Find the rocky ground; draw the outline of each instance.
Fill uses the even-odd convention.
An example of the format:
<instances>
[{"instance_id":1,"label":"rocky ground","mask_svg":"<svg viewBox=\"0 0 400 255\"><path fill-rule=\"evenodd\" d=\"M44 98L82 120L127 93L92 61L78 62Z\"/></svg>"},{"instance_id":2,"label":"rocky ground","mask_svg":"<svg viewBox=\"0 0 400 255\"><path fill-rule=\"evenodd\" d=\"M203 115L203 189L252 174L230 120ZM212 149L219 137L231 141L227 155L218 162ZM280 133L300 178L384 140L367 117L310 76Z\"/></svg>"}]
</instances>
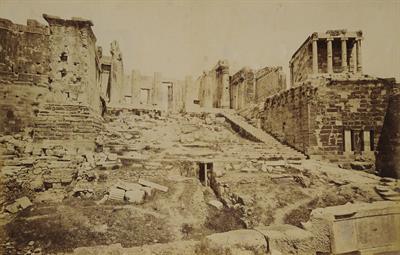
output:
<instances>
[{"instance_id":1,"label":"rocky ground","mask_svg":"<svg viewBox=\"0 0 400 255\"><path fill-rule=\"evenodd\" d=\"M1 199L2 206L0 239L2 243L0 249L5 254L45 254L73 252L76 247L105 245L117 250L123 247L143 247L138 249L162 249L167 243L180 242L174 246L190 253L198 241L211 234L236 229L250 228L284 223L300 226L308 220L311 210L316 208L355 202L370 202L384 199L376 191L376 187L382 184L380 178L364 172L341 169L336 165L305 159L304 155L272 139L267 143L257 143L239 136L223 118L212 114L172 115L165 117L151 112L142 116L126 114L107 119L106 128L96 141L96 153L85 150L72 151L66 147L49 144L34 145L28 130L24 135L2 137L0 141L3 157L2 182L4 193ZM199 162L213 162L213 167L208 185L200 182L198 170ZM90 254L93 250L75 250L79 254Z\"/></svg>"}]
</instances>

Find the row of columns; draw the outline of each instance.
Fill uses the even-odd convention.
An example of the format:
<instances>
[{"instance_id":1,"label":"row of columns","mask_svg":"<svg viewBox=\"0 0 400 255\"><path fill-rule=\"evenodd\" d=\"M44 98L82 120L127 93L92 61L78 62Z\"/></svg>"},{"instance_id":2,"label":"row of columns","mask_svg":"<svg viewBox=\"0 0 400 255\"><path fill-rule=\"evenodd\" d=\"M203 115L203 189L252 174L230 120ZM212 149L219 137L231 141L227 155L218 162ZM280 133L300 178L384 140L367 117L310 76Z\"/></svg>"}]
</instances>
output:
<instances>
[{"instance_id":1,"label":"row of columns","mask_svg":"<svg viewBox=\"0 0 400 255\"><path fill-rule=\"evenodd\" d=\"M361 51L361 38L356 38L356 42L352 49L353 73L362 72ZM328 36L327 41L327 73L333 73L333 57L332 42L334 38ZM344 37L341 37L341 47L342 71L348 71L347 54L347 42L348 38ZM316 74L318 73L318 46L317 44L318 38L314 37L312 40L312 53L313 73Z\"/></svg>"}]
</instances>

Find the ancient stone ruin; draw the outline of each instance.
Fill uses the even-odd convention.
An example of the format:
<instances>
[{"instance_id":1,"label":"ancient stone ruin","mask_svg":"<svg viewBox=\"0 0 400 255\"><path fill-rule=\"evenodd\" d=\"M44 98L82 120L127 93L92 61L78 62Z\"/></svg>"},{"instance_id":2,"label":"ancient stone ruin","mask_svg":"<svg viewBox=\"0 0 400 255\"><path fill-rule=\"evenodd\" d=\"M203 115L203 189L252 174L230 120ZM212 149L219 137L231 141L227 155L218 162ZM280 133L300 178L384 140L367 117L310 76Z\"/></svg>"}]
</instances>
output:
<instances>
[{"instance_id":1,"label":"ancient stone ruin","mask_svg":"<svg viewBox=\"0 0 400 255\"><path fill-rule=\"evenodd\" d=\"M110 53L97 45L92 21L81 18L66 19L44 14L45 25L33 19L22 25L0 18L0 130L1 208L0 253L5 254L395 254L400 253L400 152L399 85L395 79L373 77L362 72L362 43L364 36L361 31L334 30L311 34L289 60L290 75L286 76L281 66L269 66L259 69L244 67L233 74L228 60L221 60L197 78L188 75L181 78L165 77L162 73L144 74L139 70L124 70L124 56L117 41L110 42Z\"/></svg>"}]
</instances>

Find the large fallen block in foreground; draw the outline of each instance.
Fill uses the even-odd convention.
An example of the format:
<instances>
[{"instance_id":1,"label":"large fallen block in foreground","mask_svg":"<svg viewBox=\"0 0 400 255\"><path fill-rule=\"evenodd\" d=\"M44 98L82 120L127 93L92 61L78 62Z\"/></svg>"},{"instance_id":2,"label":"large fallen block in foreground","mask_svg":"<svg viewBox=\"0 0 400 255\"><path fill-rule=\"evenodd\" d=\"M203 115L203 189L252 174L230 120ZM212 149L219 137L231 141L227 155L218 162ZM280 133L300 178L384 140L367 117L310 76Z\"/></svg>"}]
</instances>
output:
<instances>
[{"instance_id":1,"label":"large fallen block in foreground","mask_svg":"<svg viewBox=\"0 0 400 255\"><path fill-rule=\"evenodd\" d=\"M200 246L201 254L266 254L268 248L268 244L266 239L261 233L256 230L244 229L240 229L222 233L218 233L207 236L202 240Z\"/></svg>"},{"instance_id":2,"label":"large fallen block in foreground","mask_svg":"<svg viewBox=\"0 0 400 255\"><path fill-rule=\"evenodd\" d=\"M292 225L283 224L281 225L273 225L265 227L256 228L259 232L263 234L268 241L268 246L269 250L273 255L273 251L277 252L278 251L282 254L290 254L307 255L316 253L315 248L313 235L309 232Z\"/></svg>"},{"instance_id":3,"label":"large fallen block in foreground","mask_svg":"<svg viewBox=\"0 0 400 255\"><path fill-rule=\"evenodd\" d=\"M310 221L304 224L305 229L313 233L317 252L323 252L331 254L341 254L345 253L356 252L372 254L386 252L400 252L400 203L388 201L378 201L380 202L351 204L316 209L312 211Z\"/></svg>"}]
</instances>

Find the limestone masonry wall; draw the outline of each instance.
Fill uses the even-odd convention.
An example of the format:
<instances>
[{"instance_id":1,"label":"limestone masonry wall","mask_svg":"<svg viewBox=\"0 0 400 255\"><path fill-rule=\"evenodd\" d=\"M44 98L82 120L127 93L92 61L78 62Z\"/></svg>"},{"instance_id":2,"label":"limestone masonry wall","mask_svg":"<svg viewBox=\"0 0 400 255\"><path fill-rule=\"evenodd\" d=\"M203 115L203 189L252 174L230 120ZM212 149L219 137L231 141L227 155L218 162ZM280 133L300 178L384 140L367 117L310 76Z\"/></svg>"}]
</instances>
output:
<instances>
[{"instance_id":1,"label":"limestone masonry wall","mask_svg":"<svg viewBox=\"0 0 400 255\"><path fill-rule=\"evenodd\" d=\"M256 103L264 102L266 98L270 96L280 92L286 89L286 77L283 71L282 67L265 67L265 68L258 70L255 75L256 83L255 99Z\"/></svg>"},{"instance_id":2,"label":"limestone masonry wall","mask_svg":"<svg viewBox=\"0 0 400 255\"><path fill-rule=\"evenodd\" d=\"M310 80L301 86L296 87L266 99L264 110L261 116L263 129L273 134L280 140L309 155L320 155L325 158L342 160L353 159L360 155L371 157L376 149L381 132L390 94L394 83L387 80L364 77L363 79L347 80L334 79L336 80L322 79Z\"/></svg>"},{"instance_id":3,"label":"limestone masonry wall","mask_svg":"<svg viewBox=\"0 0 400 255\"><path fill-rule=\"evenodd\" d=\"M48 73L50 69L49 32L48 28L34 20L28 20L27 26L12 23L11 21L4 19L0 19L0 122L0 133L9 134L22 131L24 127L31 126L35 107L43 100L48 92Z\"/></svg>"},{"instance_id":4,"label":"limestone masonry wall","mask_svg":"<svg viewBox=\"0 0 400 255\"><path fill-rule=\"evenodd\" d=\"M299 150L306 153L307 152L307 148L310 142L309 131L310 125L309 114L309 110L311 103L315 95L316 89L306 83L305 85L288 90L285 91L268 98L265 103L263 111L261 114L261 124L262 128L273 135L279 140L290 145Z\"/></svg>"},{"instance_id":5,"label":"limestone masonry wall","mask_svg":"<svg viewBox=\"0 0 400 255\"><path fill-rule=\"evenodd\" d=\"M8 79L14 81L33 81L37 84L48 81L42 75L46 75L49 71L50 56L49 47L49 32L47 27L34 20L28 20L27 26L12 23L11 21L4 19L0 19L0 74L2 79Z\"/></svg>"},{"instance_id":6,"label":"limestone masonry wall","mask_svg":"<svg viewBox=\"0 0 400 255\"><path fill-rule=\"evenodd\" d=\"M101 104L100 103L100 66L95 45L96 39L91 28L91 21L78 18L67 20L43 14L44 19L50 24L46 26L29 19L26 26L15 24L8 20L0 19L0 133L9 134L21 132L26 128L33 128L36 140L63 140L78 139L91 140L94 144L94 138L99 129Z\"/></svg>"},{"instance_id":7,"label":"limestone masonry wall","mask_svg":"<svg viewBox=\"0 0 400 255\"><path fill-rule=\"evenodd\" d=\"M50 36L51 68L49 79L53 88L61 93L65 97L64 101L69 102L81 103L92 107L95 111L100 112L100 88L98 80L99 79L96 68L101 68L96 66L96 47L95 45L96 39L91 28L92 24L91 21L78 19L66 20L44 14L44 18L49 22L51 34Z\"/></svg>"}]
</instances>

